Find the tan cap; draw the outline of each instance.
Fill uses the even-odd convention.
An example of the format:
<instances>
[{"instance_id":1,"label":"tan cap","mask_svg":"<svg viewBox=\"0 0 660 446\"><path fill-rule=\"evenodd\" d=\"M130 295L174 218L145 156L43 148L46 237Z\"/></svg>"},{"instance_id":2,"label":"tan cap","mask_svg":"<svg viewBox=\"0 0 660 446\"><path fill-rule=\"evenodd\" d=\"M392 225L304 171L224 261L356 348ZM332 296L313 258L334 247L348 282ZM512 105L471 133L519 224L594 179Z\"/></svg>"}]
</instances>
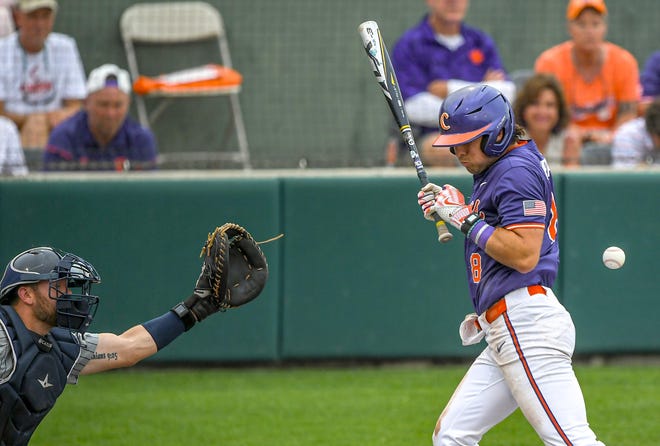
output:
<instances>
[{"instance_id":1,"label":"tan cap","mask_svg":"<svg viewBox=\"0 0 660 446\"><path fill-rule=\"evenodd\" d=\"M605 4L604 0L570 0L568 4L567 11L567 20L575 20L581 13L584 9L588 8L592 8L601 14L607 14L607 8Z\"/></svg>"},{"instance_id":2,"label":"tan cap","mask_svg":"<svg viewBox=\"0 0 660 446\"><path fill-rule=\"evenodd\" d=\"M29 13L38 9L43 8L48 8L54 11L56 11L58 7L58 4L56 0L18 0L17 5L17 9L25 13Z\"/></svg>"}]
</instances>

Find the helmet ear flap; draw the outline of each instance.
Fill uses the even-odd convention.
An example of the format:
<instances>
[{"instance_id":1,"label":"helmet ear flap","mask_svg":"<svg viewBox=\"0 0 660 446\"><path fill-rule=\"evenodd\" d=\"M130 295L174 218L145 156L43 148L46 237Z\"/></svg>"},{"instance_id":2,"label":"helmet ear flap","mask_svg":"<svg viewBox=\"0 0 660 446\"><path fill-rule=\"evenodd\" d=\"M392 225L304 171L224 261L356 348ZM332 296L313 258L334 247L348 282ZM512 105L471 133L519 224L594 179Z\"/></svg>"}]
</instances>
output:
<instances>
[{"instance_id":1,"label":"helmet ear flap","mask_svg":"<svg viewBox=\"0 0 660 446\"><path fill-rule=\"evenodd\" d=\"M488 139L485 135L481 137L481 141L480 146L482 152L487 155L486 150L485 150L488 143Z\"/></svg>"}]
</instances>

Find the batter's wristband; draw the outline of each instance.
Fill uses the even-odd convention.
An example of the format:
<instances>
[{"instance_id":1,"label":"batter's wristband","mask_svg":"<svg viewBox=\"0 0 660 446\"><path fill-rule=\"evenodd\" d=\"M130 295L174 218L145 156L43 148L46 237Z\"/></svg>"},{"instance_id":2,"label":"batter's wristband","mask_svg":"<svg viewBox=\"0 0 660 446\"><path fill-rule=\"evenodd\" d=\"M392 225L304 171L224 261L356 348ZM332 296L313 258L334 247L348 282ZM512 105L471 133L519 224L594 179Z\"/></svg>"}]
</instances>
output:
<instances>
[{"instance_id":1,"label":"batter's wristband","mask_svg":"<svg viewBox=\"0 0 660 446\"><path fill-rule=\"evenodd\" d=\"M149 333L154 340L159 351L160 350L170 343L185 331L184 321L177 316L174 311L168 311L168 312L158 317L144 323L142 325Z\"/></svg>"},{"instance_id":2,"label":"batter's wristband","mask_svg":"<svg viewBox=\"0 0 660 446\"><path fill-rule=\"evenodd\" d=\"M478 214L474 212L472 212L464 219L461 225L460 229L462 233L468 237L476 223L481 220Z\"/></svg>"},{"instance_id":3,"label":"batter's wristband","mask_svg":"<svg viewBox=\"0 0 660 446\"><path fill-rule=\"evenodd\" d=\"M480 219L480 220L473 224L467 236L478 245L484 252L487 242L494 232L495 228L484 221Z\"/></svg>"}]
</instances>

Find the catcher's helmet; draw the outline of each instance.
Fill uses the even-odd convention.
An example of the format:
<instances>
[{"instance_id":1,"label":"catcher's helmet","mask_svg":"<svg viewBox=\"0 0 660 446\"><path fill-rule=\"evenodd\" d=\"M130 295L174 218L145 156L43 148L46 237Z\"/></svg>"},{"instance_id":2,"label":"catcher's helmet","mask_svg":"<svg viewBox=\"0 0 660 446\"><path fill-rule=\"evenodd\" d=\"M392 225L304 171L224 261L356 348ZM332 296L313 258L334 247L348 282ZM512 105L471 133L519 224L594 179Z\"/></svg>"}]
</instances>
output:
<instances>
[{"instance_id":1,"label":"catcher's helmet","mask_svg":"<svg viewBox=\"0 0 660 446\"><path fill-rule=\"evenodd\" d=\"M92 283L100 283L100 276L89 262L73 254L63 252L50 247L39 247L30 249L19 254L10 261L0 282L0 304L8 304L10 292L19 285L35 283L46 280L49 282L49 297L56 299L57 326L84 332L92 321L99 301L98 296L90 295ZM56 282L63 279L67 280L67 288L65 292L60 292ZM76 288L80 289L77 294L72 291Z\"/></svg>"},{"instance_id":2,"label":"catcher's helmet","mask_svg":"<svg viewBox=\"0 0 660 446\"><path fill-rule=\"evenodd\" d=\"M436 147L451 147L468 143L483 136L487 136L482 141L482 150L486 155L495 157L501 155L511 143L515 133L515 123L511 105L504 95L496 89L487 85L477 85L462 88L447 96L443 102L439 115L439 126L440 134L432 144ZM504 132L502 140L497 142L498 135L502 129Z\"/></svg>"}]
</instances>

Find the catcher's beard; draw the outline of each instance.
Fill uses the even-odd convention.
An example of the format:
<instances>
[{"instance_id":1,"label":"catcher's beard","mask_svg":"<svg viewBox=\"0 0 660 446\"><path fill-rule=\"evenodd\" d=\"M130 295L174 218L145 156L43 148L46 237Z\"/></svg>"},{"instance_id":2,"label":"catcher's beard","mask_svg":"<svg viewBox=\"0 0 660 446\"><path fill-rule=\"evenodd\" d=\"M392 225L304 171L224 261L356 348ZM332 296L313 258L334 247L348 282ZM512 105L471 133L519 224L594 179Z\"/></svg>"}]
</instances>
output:
<instances>
[{"instance_id":1,"label":"catcher's beard","mask_svg":"<svg viewBox=\"0 0 660 446\"><path fill-rule=\"evenodd\" d=\"M56 301L47 295L37 288L36 287L37 298L33 309L35 317L40 321L44 322L53 327L57 325Z\"/></svg>"}]
</instances>

